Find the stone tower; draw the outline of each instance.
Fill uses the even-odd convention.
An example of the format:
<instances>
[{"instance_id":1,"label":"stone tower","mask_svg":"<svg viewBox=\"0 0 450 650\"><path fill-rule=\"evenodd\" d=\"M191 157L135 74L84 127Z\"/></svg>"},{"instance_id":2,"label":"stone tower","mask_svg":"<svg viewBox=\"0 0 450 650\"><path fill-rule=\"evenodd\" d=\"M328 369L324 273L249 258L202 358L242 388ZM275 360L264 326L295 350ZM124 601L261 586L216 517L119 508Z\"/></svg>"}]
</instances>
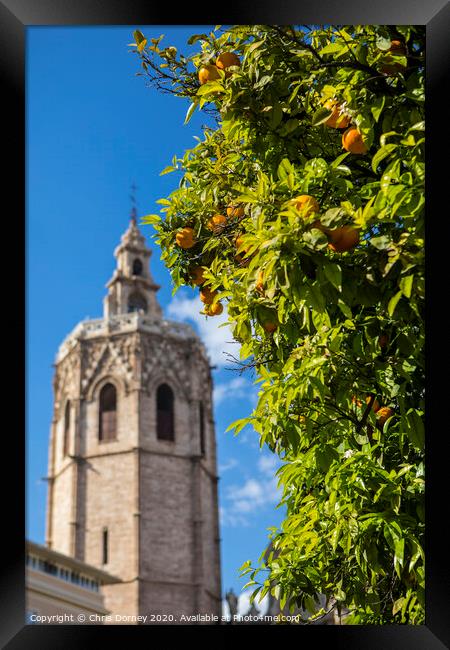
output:
<instances>
[{"instance_id":1,"label":"stone tower","mask_svg":"<svg viewBox=\"0 0 450 650\"><path fill-rule=\"evenodd\" d=\"M117 266L107 288L103 319L82 321L63 342L56 356L54 379L54 411L50 436L46 543L50 547L101 568L120 578L120 583L104 587L105 605L115 615L165 614L176 616L202 613L221 614L221 599L216 450L212 405L212 382L209 363L203 345L189 325L164 320L156 295L158 288L149 271L150 250L138 228L133 210L130 224L115 252Z\"/></svg>"}]
</instances>

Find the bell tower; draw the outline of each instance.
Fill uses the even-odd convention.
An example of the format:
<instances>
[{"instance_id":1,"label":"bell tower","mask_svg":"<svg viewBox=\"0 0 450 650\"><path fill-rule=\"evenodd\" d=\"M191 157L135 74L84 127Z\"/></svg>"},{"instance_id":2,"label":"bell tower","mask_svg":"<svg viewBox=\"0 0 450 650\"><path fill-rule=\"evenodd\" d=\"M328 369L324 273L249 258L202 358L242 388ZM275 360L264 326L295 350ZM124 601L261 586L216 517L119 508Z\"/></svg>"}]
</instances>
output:
<instances>
[{"instance_id":1,"label":"bell tower","mask_svg":"<svg viewBox=\"0 0 450 650\"><path fill-rule=\"evenodd\" d=\"M59 348L54 366L54 411L50 436L46 543L50 547L106 570L121 579L120 583L104 586L105 606L115 615L161 614L175 618L164 621L174 625L182 614L221 614L220 554L217 487L216 448L212 403L212 381L209 363L203 344L189 325L165 320L156 296L159 287L154 282L149 269L150 251L136 223L136 213L133 207L130 224L114 253L117 263L105 297L103 318L80 322Z\"/></svg>"},{"instance_id":2,"label":"bell tower","mask_svg":"<svg viewBox=\"0 0 450 650\"><path fill-rule=\"evenodd\" d=\"M108 320L111 316L138 311L142 311L156 317L161 317L161 310L156 297L156 293L160 287L154 283L149 268L149 260L152 252L145 244L145 239L139 230L136 223L136 212L133 206L129 229L122 235L121 242L114 252L117 262L116 268L111 279L107 284L108 292L104 299L104 317Z\"/></svg>"}]
</instances>

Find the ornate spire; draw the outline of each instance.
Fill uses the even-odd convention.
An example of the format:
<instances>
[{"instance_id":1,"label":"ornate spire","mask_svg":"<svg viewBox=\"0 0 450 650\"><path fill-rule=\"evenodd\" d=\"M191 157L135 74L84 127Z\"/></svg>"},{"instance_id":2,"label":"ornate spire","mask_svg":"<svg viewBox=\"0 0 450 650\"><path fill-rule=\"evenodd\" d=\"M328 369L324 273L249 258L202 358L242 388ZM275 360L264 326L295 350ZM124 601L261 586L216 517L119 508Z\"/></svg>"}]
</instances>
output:
<instances>
[{"instance_id":1,"label":"ornate spire","mask_svg":"<svg viewBox=\"0 0 450 650\"><path fill-rule=\"evenodd\" d=\"M156 293L160 287L155 284L149 269L149 261L151 254L151 249L147 247L145 238L140 231L137 224L137 214L135 192L137 188L133 181L130 197L132 203L129 226L122 236L121 241L114 252L117 262L116 268L111 279L107 285L108 293L104 300L104 314L105 318L119 314L134 311L141 311L157 318L162 316L161 309L156 298Z\"/></svg>"},{"instance_id":2,"label":"ornate spire","mask_svg":"<svg viewBox=\"0 0 450 650\"><path fill-rule=\"evenodd\" d=\"M131 202L131 213L130 211L131 223L136 226L137 220L137 216L136 197L136 193L137 185L136 187L134 180L131 186L131 192L130 196Z\"/></svg>"}]
</instances>

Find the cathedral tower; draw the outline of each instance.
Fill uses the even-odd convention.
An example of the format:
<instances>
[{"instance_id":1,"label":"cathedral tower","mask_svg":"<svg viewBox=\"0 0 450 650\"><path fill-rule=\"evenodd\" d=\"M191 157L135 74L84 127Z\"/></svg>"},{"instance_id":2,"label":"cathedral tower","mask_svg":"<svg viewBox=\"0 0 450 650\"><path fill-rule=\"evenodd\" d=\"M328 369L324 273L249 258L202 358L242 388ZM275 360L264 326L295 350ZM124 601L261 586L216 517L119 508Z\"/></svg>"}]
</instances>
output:
<instances>
[{"instance_id":1,"label":"cathedral tower","mask_svg":"<svg viewBox=\"0 0 450 650\"><path fill-rule=\"evenodd\" d=\"M46 544L50 547L105 570L121 579L120 583L104 587L105 605L115 615L166 614L176 617L206 612L220 615L221 600L216 451L212 404L212 382L209 364L203 344L189 325L164 320L156 295L158 288L149 271L150 250L138 228L133 210L130 224L115 252L117 264L105 297L103 319L82 321L60 346L56 359L54 379L54 412L50 437Z\"/></svg>"}]
</instances>

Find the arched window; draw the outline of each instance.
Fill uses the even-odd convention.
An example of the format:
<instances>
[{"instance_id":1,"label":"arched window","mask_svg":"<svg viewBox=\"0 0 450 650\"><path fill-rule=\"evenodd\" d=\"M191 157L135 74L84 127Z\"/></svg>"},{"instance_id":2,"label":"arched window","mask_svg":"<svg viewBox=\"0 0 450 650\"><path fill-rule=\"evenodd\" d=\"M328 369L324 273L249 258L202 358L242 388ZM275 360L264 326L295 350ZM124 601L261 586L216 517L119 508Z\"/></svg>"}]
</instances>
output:
<instances>
[{"instance_id":1,"label":"arched window","mask_svg":"<svg viewBox=\"0 0 450 650\"><path fill-rule=\"evenodd\" d=\"M157 394L157 438L163 440L174 441L175 434L174 429L174 397L172 389L166 384L163 384L158 387Z\"/></svg>"},{"instance_id":2,"label":"arched window","mask_svg":"<svg viewBox=\"0 0 450 650\"><path fill-rule=\"evenodd\" d=\"M205 456L206 450L205 441L205 437L204 414L204 410L203 403L201 400L199 403L199 422L200 444L200 451L202 456Z\"/></svg>"},{"instance_id":3,"label":"arched window","mask_svg":"<svg viewBox=\"0 0 450 650\"><path fill-rule=\"evenodd\" d=\"M67 456L69 451L70 437L70 413L71 407L70 402L71 401L67 400L65 408L64 417L64 424L63 447L63 457Z\"/></svg>"},{"instance_id":4,"label":"arched window","mask_svg":"<svg viewBox=\"0 0 450 650\"><path fill-rule=\"evenodd\" d=\"M136 258L133 263L133 275L138 276L142 275L143 267L143 265L140 259Z\"/></svg>"},{"instance_id":5,"label":"arched window","mask_svg":"<svg viewBox=\"0 0 450 650\"><path fill-rule=\"evenodd\" d=\"M111 383L107 383L100 391L99 400L99 441L106 441L115 440L117 436L117 406L116 389Z\"/></svg>"},{"instance_id":6,"label":"arched window","mask_svg":"<svg viewBox=\"0 0 450 650\"><path fill-rule=\"evenodd\" d=\"M129 313L141 310L145 312L147 311L147 303L145 299L140 293L134 293L130 295L128 302L128 311Z\"/></svg>"},{"instance_id":7,"label":"arched window","mask_svg":"<svg viewBox=\"0 0 450 650\"><path fill-rule=\"evenodd\" d=\"M108 530L105 526L102 531L102 564L107 564L108 562L109 557L108 538Z\"/></svg>"}]
</instances>

